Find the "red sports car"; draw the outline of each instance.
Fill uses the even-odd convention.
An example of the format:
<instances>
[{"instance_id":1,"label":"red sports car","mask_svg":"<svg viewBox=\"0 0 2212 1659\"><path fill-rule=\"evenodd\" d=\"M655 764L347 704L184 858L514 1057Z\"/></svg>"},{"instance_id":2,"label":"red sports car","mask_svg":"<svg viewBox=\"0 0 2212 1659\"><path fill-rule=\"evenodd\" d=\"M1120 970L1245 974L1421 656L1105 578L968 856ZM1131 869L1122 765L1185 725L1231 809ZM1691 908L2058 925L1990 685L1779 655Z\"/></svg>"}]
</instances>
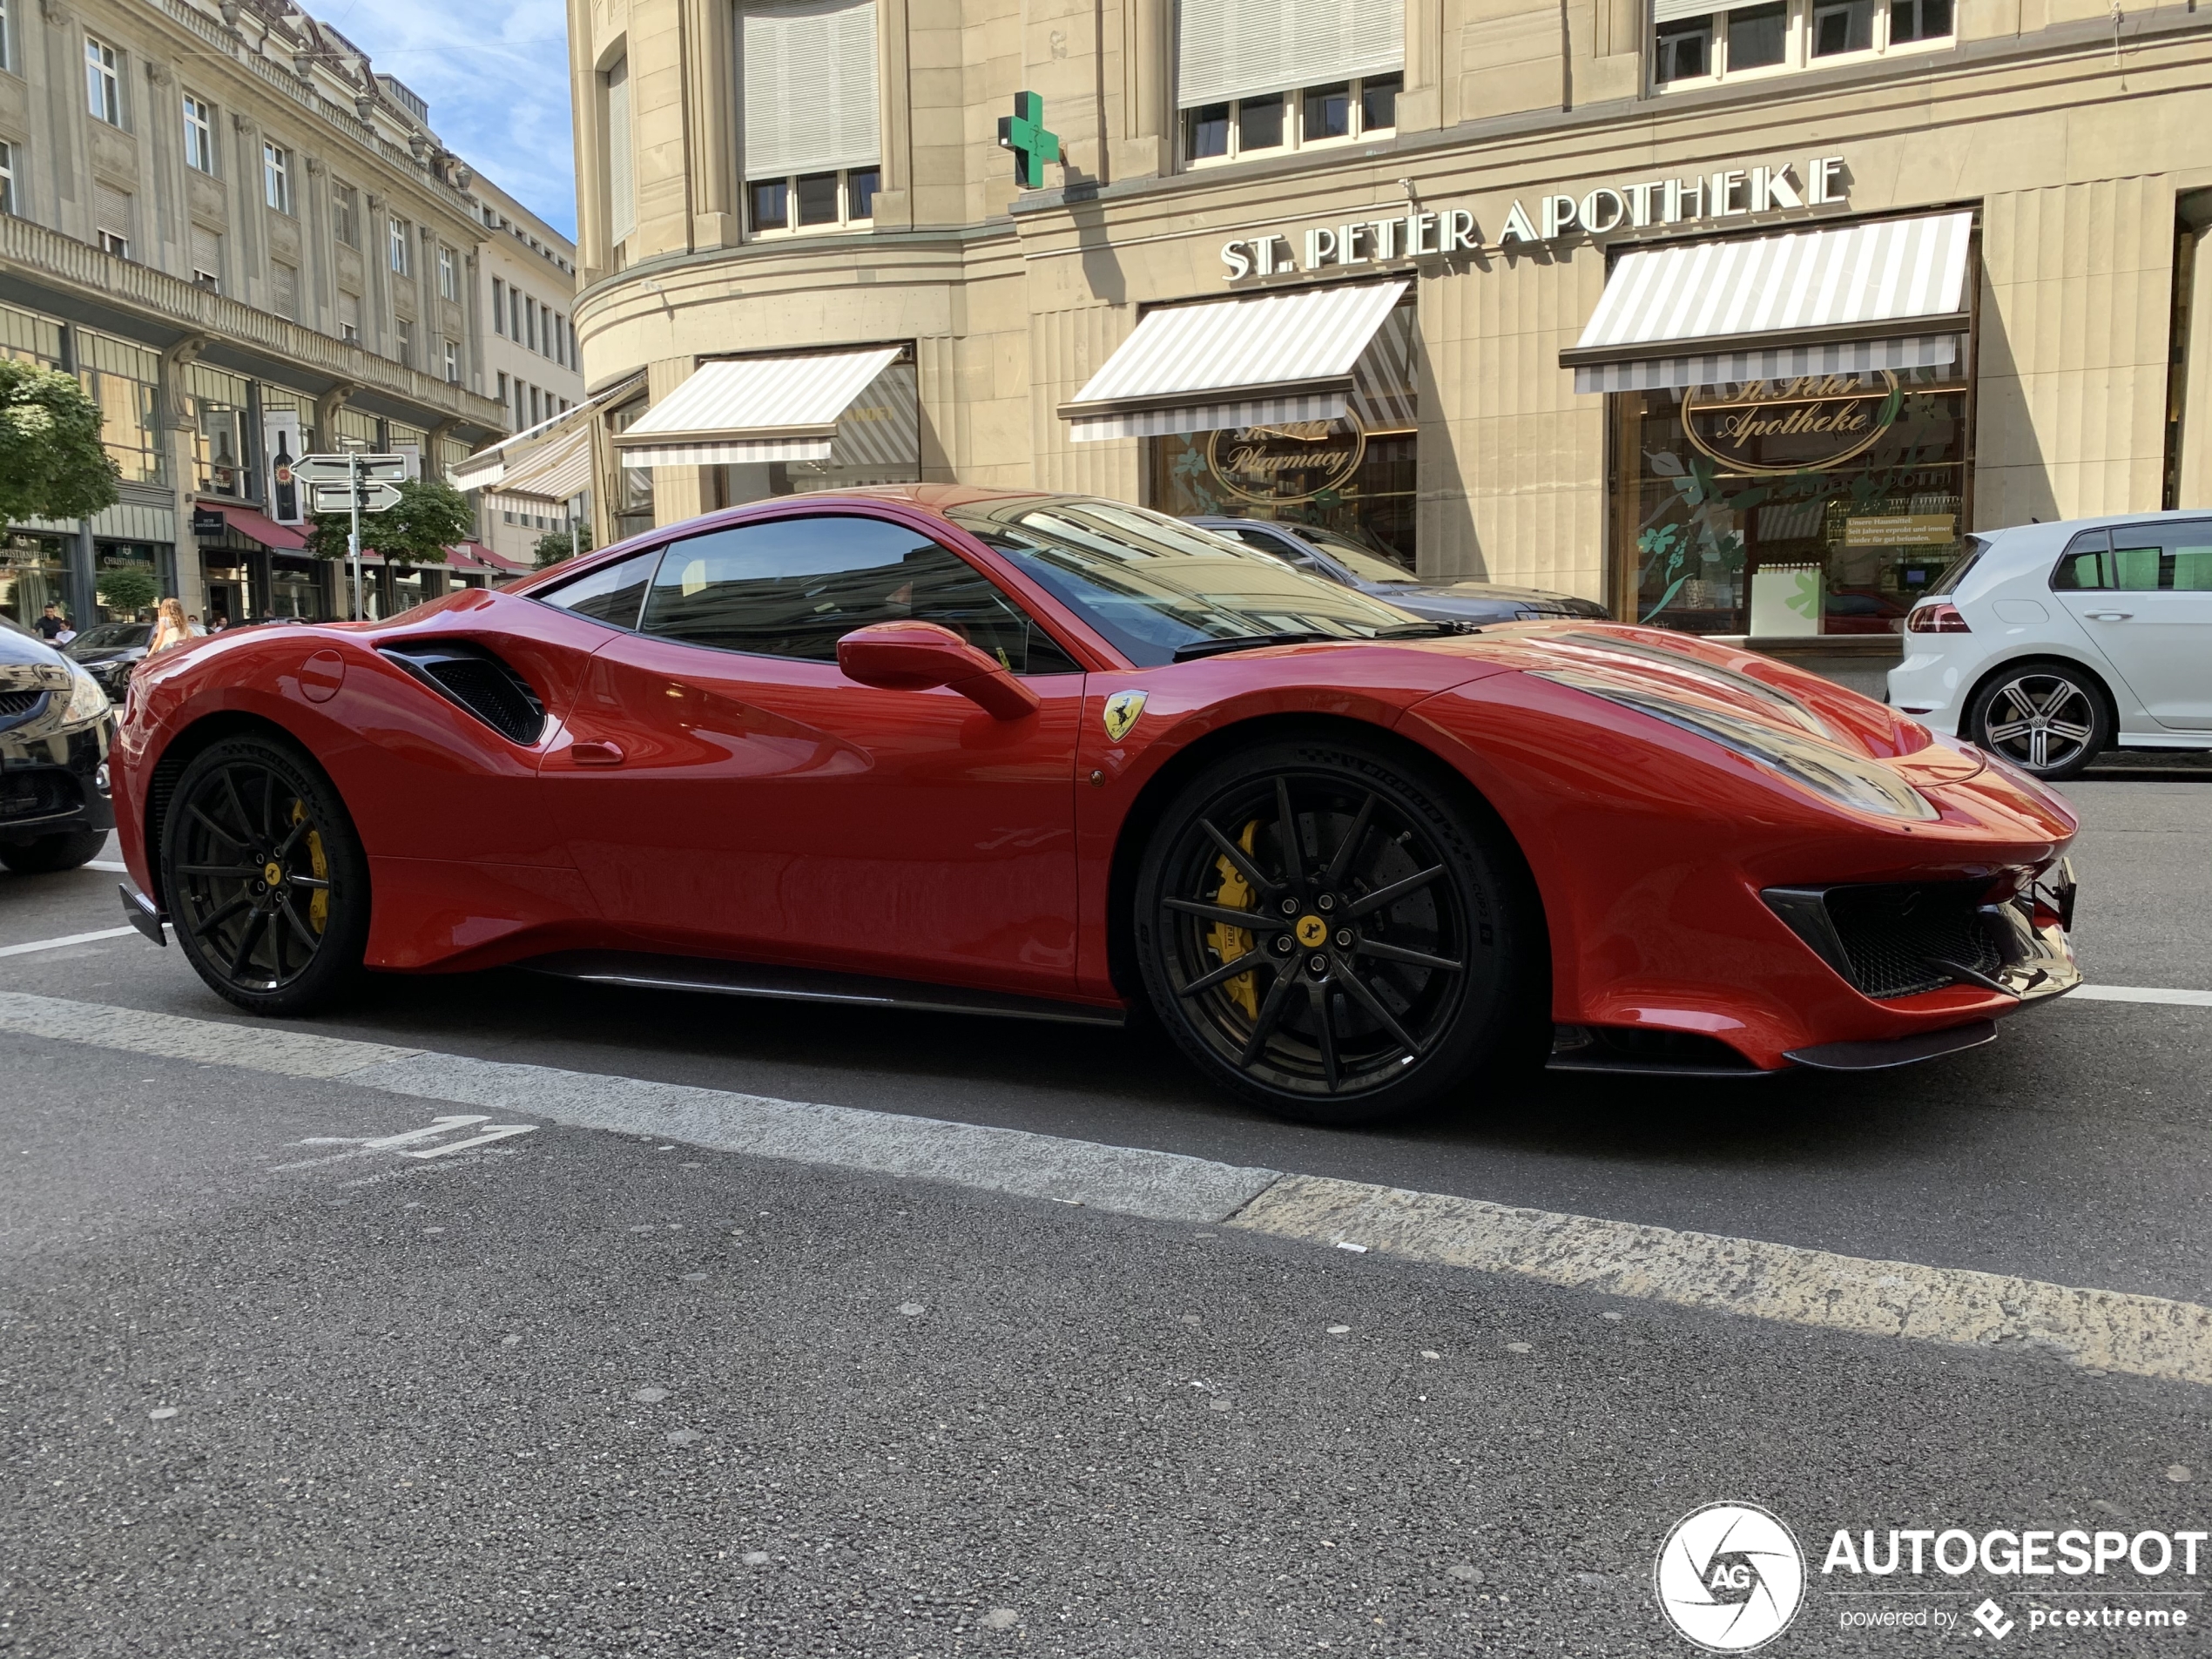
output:
<instances>
[{"instance_id":1,"label":"red sports car","mask_svg":"<svg viewBox=\"0 0 2212 1659\"><path fill-rule=\"evenodd\" d=\"M492 591L463 591L381 624L265 626L177 648L135 673L116 752L115 805L132 876L125 907L158 940L165 920L208 985L246 1009L286 1014L339 996L361 969L446 973L513 963L612 983L1108 1022L1146 1008L1217 1082L1286 1116L1347 1123L1468 1092L1509 1062L1696 1076L1893 1065L1987 1041L1994 1017L2079 982L2067 941L2073 815L2033 779L1824 680L1686 636L1573 619L1483 628L1426 621L1163 516L1106 500L927 486L776 500L669 528Z\"/></svg>"}]
</instances>

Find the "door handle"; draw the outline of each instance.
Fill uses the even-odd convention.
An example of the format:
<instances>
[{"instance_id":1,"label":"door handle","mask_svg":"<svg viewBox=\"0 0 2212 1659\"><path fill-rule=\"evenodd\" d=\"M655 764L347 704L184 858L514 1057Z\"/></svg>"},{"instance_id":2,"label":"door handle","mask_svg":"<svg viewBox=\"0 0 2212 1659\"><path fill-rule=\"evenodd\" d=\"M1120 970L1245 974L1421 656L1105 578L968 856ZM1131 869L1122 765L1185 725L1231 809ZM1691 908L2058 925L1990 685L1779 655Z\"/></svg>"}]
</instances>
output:
<instances>
[{"instance_id":1,"label":"door handle","mask_svg":"<svg viewBox=\"0 0 2212 1659\"><path fill-rule=\"evenodd\" d=\"M620 765L624 759L624 752L618 745L607 740L580 740L571 744L571 758L577 765L600 767Z\"/></svg>"},{"instance_id":2,"label":"door handle","mask_svg":"<svg viewBox=\"0 0 2212 1659\"><path fill-rule=\"evenodd\" d=\"M2086 612L2089 619L2102 621L2120 621L2130 619L2133 613L2114 611Z\"/></svg>"}]
</instances>

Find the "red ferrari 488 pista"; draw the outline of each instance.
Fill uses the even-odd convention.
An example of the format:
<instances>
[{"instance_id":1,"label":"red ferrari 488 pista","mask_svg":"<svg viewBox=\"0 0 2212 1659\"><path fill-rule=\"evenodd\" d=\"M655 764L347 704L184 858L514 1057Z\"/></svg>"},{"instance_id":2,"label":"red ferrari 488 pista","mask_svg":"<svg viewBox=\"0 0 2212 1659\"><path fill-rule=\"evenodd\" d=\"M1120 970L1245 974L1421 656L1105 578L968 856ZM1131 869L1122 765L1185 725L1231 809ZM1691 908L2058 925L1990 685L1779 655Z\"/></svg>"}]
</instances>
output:
<instances>
[{"instance_id":1,"label":"red ferrari 488 pista","mask_svg":"<svg viewBox=\"0 0 2212 1659\"><path fill-rule=\"evenodd\" d=\"M669 528L492 591L464 590L382 624L262 625L163 653L136 672L116 749L115 806L132 877L125 907L158 940L165 921L207 984L246 1009L288 1014L339 997L361 969L445 973L515 963L608 982L1109 1022L1143 1008L1217 1082L1286 1116L1347 1123L1448 1098L1511 1062L1703 1076L1892 1065L1986 1041L1995 1016L2073 987L2069 810L2034 781L1841 688L1768 659L1676 634L1575 620L1482 628L1427 622L1160 515L1103 500L925 486L777 500Z\"/></svg>"}]
</instances>

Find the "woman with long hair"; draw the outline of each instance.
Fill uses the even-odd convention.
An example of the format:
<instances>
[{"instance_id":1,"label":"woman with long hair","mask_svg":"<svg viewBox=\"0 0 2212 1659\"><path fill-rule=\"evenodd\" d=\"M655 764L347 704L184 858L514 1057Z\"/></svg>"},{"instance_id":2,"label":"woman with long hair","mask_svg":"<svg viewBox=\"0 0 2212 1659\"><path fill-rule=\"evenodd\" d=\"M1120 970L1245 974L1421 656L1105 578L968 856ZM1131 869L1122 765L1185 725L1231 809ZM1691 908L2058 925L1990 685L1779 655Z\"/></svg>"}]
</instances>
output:
<instances>
[{"instance_id":1,"label":"woman with long hair","mask_svg":"<svg viewBox=\"0 0 2212 1659\"><path fill-rule=\"evenodd\" d=\"M179 600L174 597L165 597L159 603L156 624L148 647L149 657L172 646L184 643L197 636L182 609Z\"/></svg>"}]
</instances>

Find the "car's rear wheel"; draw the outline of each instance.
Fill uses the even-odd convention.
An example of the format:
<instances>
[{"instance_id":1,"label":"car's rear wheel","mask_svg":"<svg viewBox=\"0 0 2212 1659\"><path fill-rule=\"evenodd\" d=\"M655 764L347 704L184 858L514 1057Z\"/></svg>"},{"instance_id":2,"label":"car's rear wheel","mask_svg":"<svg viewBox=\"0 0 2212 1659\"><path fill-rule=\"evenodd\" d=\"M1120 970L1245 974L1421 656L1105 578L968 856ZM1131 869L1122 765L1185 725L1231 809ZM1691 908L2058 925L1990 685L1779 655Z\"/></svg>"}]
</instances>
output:
<instances>
[{"instance_id":1,"label":"car's rear wheel","mask_svg":"<svg viewBox=\"0 0 2212 1659\"><path fill-rule=\"evenodd\" d=\"M301 1013L332 999L360 972L370 913L368 867L361 844L334 786L304 753L277 739L252 737L217 743L190 761L181 776L163 825L162 883L168 914L182 949L205 981L225 998L253 1012L280 1015Z\"/></svg>"},{"instance_id":2,"label":"car's rear wheel","mask_svg":"<svg viewBox=\"0 0 2212 1659\"><path fill-rule=\"evenodd\" d=\"M1155 828L1136 880L1134 934L1150 1001L1176 1042L1216 1081L1284 1116L1332 1125L1368 1122L1418 1109L1466 1085L1478 1069L1521 1059L1543 1031L1540 928L1516 857L1502 833L1454 802L1447 782L1382 751L1351 744L1285 742L1261 745L1211 765L1179 792Z\"/></svg>"},{"instance_id":3,"label":"car's rear wheel","mask_svg":"<svg viewBox=\"0 0 2212 1659\"><path fill-rule=\"evenodd\" d=\"M77 831L57 833L24 840L0 843L0 864L18 874L51 873L78 868L97 855L106 843L106 831Z\"/></svg>"},{"instance_id":4,"label":"car's rear wheel","mask_svg":"<svg viewBox=\"0 0 2212 1659\"><path fill-rule=\"evenodd\" d=\"M2083 771L2112 740L2112 722L2103 688L2082 670L2058 661L2036 661L2008 665L1990 680L1977 695L1968 712L1967 731L1973 741L2039 778L2054 781L2072 778Z\"/></svg>"}]
</instances>

